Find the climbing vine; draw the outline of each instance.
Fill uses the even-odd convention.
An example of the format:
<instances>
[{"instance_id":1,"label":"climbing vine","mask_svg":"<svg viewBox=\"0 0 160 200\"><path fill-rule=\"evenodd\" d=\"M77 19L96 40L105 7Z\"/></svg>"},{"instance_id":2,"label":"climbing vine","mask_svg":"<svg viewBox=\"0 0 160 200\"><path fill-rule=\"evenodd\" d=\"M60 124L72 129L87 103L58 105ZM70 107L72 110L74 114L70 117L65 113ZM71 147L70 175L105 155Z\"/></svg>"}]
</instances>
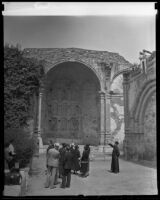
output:
<instances>
[{"instance_id":1,"label":"climbing vine","mask_svg":"<svg viewBox=\"0 0 160 200\"><path fill-rule=\"evenodd\" d=\"M40 81L42 77L44 72L43 70L43 66L42 62L38 61L35 59L31 58L27 58L23 56L23 51L18 48L18 46L13 46L6 44L4 48L4 127L5 129L12 128L18 128L22 127L27 124L26 123L31 114L29 111L31 106L31 99L33 95L37 94L40 83Z\"/></svg>"}]
</instances>

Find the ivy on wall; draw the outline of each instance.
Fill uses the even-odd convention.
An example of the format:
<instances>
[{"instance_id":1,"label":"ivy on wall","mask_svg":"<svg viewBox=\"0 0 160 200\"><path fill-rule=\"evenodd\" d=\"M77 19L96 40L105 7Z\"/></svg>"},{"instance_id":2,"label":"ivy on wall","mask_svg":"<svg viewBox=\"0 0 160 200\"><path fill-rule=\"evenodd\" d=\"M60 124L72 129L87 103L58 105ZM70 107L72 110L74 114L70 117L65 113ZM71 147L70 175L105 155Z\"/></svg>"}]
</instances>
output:
<instances>
[{"instance_id":1,"label":"ivy on wall","mask_svg":"<svg viewBox=\"0 0 160 200\"><path fill-rule=\"evenodd\" d=\"M40 86L40 81L44 73L43 68L42 62L37 61L36 59L30 58L25 58L23 55L23 51L18 48L18 46L14 46L6 44L4 48L4 127L5 129L12 128L19 128L24 126L32 113L30 112L31 102L31 98L36 94L38 94L39 84Z\"/></svg>"}]
</instances>

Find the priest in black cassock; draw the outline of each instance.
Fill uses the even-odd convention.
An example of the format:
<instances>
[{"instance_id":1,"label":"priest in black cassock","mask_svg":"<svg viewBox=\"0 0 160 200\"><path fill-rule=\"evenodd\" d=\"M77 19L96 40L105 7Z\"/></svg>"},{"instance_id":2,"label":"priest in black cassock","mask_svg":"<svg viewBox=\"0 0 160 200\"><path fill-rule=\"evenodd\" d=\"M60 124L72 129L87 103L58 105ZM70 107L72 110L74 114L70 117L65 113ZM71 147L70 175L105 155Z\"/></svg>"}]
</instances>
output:
<instances>
[{"instance_id":1,"label":"priest in black cassock","mask_svg":"<svg viewBox=\"0 0 160 200\"><path fill-rule=\"evenodd\" d=\"M119 144L117 140L114 145L110 143L108 144L112 147L113 147L112 155L111 168L111 172L115 173L119 173L119 159L120 153L118 145Z\"/></svg>"}]
</instances>

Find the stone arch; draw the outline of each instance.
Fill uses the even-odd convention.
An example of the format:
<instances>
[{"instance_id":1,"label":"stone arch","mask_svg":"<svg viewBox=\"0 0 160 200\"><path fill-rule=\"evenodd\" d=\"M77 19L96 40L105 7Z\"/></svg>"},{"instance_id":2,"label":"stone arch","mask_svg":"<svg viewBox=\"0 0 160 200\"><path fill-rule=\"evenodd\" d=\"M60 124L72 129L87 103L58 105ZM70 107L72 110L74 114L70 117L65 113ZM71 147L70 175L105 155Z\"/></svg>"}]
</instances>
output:
<instances>
[{"instance_id":1,"label":"stone arch","mask_svg":"<svg viewBox=\"0 0 160 200\"><path fill-rule=\"evenodd\" d=\"M110 90L112 91L116 89L118 89L122 91L118 92L122 94L123 92L123 76L121 72L120 74L113 79L110 85ZM120 84L116 84L118 80L119 82L120 80Z\"/></svg>"},{"instance_id":2,"label":"stone arch","mask_svg":"<svg viewBox=\"0 0 160 200\"><path fill-rule=\"evenodd\" d=\"M82 60L72 58L68 58L66 59L60 59L53 63L51 61L49 64L48 70L46 72L45 76L46 78L47 76L47 74L55 67L63 63L68 62L74 62L83 64L83 65L91 70L97 78L99 82L100 86L100 90L102 91L104 90L103 87L103 81L101 76L100 73L98 73L96 69L93 67L92 66L90 63L86 62L85 62ZM45 82L45 78L44 79Z\"/></svg>"},{"instance_id":3,"label":"stone arch","mask_svg":"<svg viewBox=\"0 0 160 200\"><path fill-rule=\"evenodd\" d=\"M134 116L135 121L139 123L141 126L139 131L143 133L144 130L142 129L144 128L143 125L143 119L146 107L150 98L153 94L154 93L156 92L156 82L155 80L151 80L146 83L146 81L143 86L139 92L133 107L133 109L131 113L132 113L132 116Z\"/></svg>"},{"instance_id":4,"label":"stone arch","mask_svg":"<svg viewBox=\"0 0 160 200\"><path fill-rule=\"evenodd\" d=\"M130 70L130 66L118 65L119 66L115 66L117 65L113 66L111 73L111 85L113 83L114 79L116 79L118 76L123 74L124 73L128 72Z\"/></svg>"},{"instance_id":5,"label":"stone arch","mask_svg":"<svg viewBox=\"0 0 160 200\"><path fill-rule=\"evenodd\" d=\"M72 61L72 62L64 60L66 61L57 62L52 66L50 62L50 66L45 74L44 91L44 96L49 97L45 99L45 102L53 102L50 104L57 102L58 106L58 110L55 115L57 119L56 129L48 126L48 122L49 116L46 120L46 129L44 132L44 137L48 137L49 134L51 138L52 137L62 139L66 138L71 139L73 138L79 142L85 143L85 135L89 132L92 140L92 144L99 144L98 137L100 129L100 105L100 98L96 98L99 94L101 84L100 80L92 70L88 69L84 63L76 62ZM94 86L93 92L88 91L88 93L84 93L84 89L83 87L87 81L91 81ZM56 90L61 91L67 91L67 96L63 98L63 95L57 95L59 92L55 93ZM49 95L47 94L51 92L54 94ZM56 97L51 99L50 96ZM47 115L49 111L46 109ZM53 125L52 121L50 124ZM92 121L97 120L94 122Z\"/></svg>"}]
</instances>

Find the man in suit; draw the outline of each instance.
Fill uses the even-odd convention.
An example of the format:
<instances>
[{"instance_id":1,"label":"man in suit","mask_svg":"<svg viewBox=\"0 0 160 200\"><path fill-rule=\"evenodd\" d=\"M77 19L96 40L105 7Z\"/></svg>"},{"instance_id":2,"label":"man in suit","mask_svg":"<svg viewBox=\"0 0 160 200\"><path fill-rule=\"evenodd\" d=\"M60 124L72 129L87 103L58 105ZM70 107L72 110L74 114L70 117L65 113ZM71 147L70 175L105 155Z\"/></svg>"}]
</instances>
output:
<instances>
[{"instance_id":1,"label":"man in suit","mask_svg":"<svg viewBox=\"0 0 160 200\"><path fill-rule=\"evenodd\" d=\"M62 175L63 176L62 179L62 183L61 188L65 188L68 187L68 188L70 187L71 177L72 160L72 158L73 156L70 149L70 147L68 144L66 147L66 151L64 155L63 166L63 170L64 168Z\"/></svg>"},{"instance_id":2,"label":"man in suit","mask_svg":"<svg viewBox=\"0 0 160 200\"><path fill-rule=\"evenodd\" d=\"M55 187L54 185L57 180L56 181L58 167L59 165L59 154L58 147L56 144L54 145L48 150L47 157L47 167L48 165L47 172L47 176L45 186L46 188L50 187L50 189L54 189Z\"/></svg>"},{"instance_id":3,"label":"man in suit","mask_svg":"<svg viewBox=\"0 0 160 200\"><path fill-rule=\"evenodd\" d=\"M60 154L59 163L59 178L62 178L63 170L64 170L63 167L63 162L66 149L66 144L64 143L62 143L62 146L59 150Z\"/></svg>"}]
</instances>

